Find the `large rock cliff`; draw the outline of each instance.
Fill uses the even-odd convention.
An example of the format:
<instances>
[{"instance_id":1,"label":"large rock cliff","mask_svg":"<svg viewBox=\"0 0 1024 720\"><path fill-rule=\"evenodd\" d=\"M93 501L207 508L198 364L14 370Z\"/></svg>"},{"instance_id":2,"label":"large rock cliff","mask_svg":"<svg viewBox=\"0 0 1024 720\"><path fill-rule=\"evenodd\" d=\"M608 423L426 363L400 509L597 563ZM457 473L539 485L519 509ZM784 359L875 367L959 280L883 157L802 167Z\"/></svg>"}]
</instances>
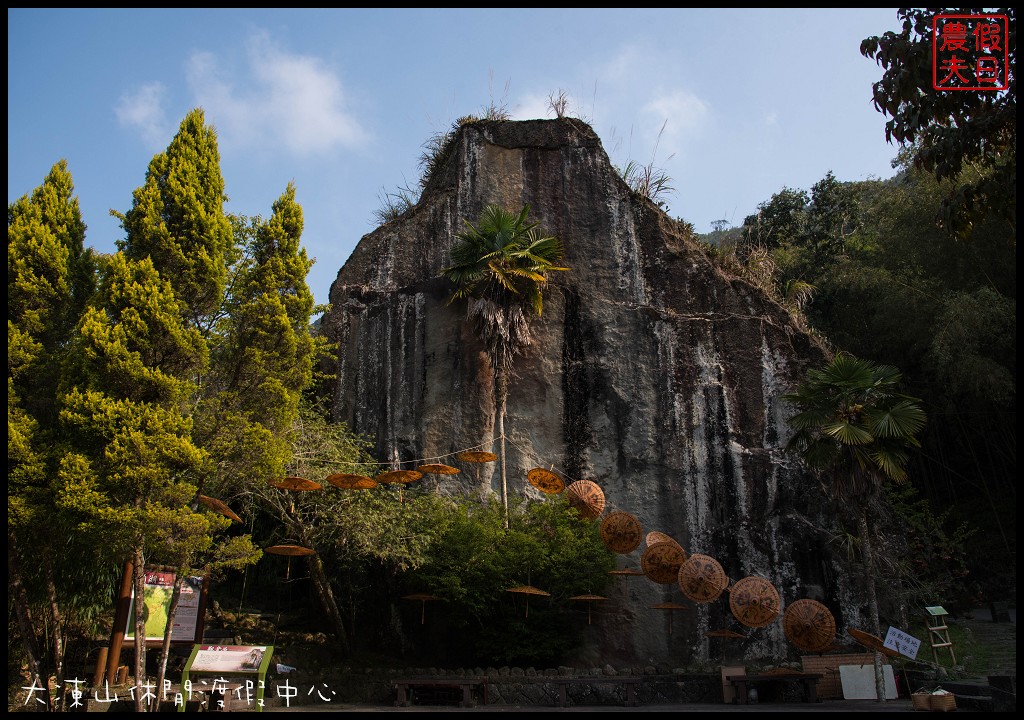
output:
<instances>
[{"instance_id":1,"label":"large rock cliff","mask_svg":"<svg viewBox=\"0 0 1024 720\"><path fill-rule=\"evenodd\" d=\"M584 122L566 120L470 123L458 129L448 158L438 166L415 207L362 238L333 285L322 331L340 344L333 415L374 440L378 459L409 469L411 461L451 462L450 454L468 448L497 449L492 381L488 361L465 316L465 304L447 305L452 286L439 276L456 236L489 203L517 212L526 203L543 230L563 240L569 272L555 273L546 290L543 316L532 321L533 343L517 356L505 427L510 492L539 494L525 479L529 468L552 466L568 479L592 479L604 490L608 509L631 512L647 530L666 532L691 552L715 556L734 581L752 574L769 578L787 603L805 596L828 601L841 625L860 613L855 593L819 529L829 525L819 493L784 449L788 434L781 394L791 391L809 368L823 363L824 353L787 313L756 287L716 267L682 227L645 198L638 198L616 173L595 133ZM734 625L727 597L672 619L649 606L683 598L678 587L636 578L610 592L581 661L663 663L675 666L730 657L780 657L795 652L785 641L780 620L728 649L703 631ZM446 490L496 492L501 488L496 462L443 481ZM638 568L643 545L619 563Z\"/></svg>"}]
</instances>

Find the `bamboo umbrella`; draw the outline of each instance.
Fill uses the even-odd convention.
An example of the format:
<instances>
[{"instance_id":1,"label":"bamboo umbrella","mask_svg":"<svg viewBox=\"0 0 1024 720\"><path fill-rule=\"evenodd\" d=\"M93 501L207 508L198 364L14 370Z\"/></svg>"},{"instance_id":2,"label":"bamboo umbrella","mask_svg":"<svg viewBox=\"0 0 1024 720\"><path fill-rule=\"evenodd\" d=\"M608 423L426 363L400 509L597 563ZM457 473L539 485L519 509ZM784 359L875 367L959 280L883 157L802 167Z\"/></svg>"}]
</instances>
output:
<instances>
[{"instance_id":1,"label":"bamboo umbrella","mask_svg":"<svg viewBox=\"0 0 1024 720\"><path fill-rule=\"evenodd\" d=\"M368 489L377 487L379 483L373 478L363 475L355 474L337 473L328 476L325 481L336 487L343 489Z\"/></svg>"},{"instance_id":2,"label":"bamboo umbrella","mask_svg":"<svg viewBox=\"0 0 1024 720\"><path fill-rule=\"evenodd\" d=\"M432 464L425 464L418 467L417 472L435 475L435 494L439 493L439 480L441 475L453 475L461 472L456 468L445 464L436 463Z\"/></svg>"},{"instance_id":3,"label":"bamboo umbrella","mask_svg":"<svg viewBox=\"0 0 1024 720\"><path fill-rule=\"evenodd\" d=\"M383 472L376 476L376 480L380 483L389 484L400 484L405 485L423 478L423 473L412 470L394 470Z\"/></svg>"},{"instance_id":4,"label":"bamboo umbrella","mask_svg":"<svg viewBox=\"0 0 1024 720\"><path fill-rule=\"evenodd\" d=\"M569 502L580 514L584 519L595 519L603 512L605 505L605 496L603 491L597 483L589 480L577 480L569 485L566 489Z\"/></svg>"},{"instance_id":5,"label":"bamboo umbrella","mask_svg":"<svg viewBox=\"0 0 1024 720\"><path fill-rule=\"evenodd\" d=\"M495 453L484 451L465 451L457 454L456 457L464 462L479 463L493 462L499 458Z\"/></svg>"},{"instance_id":6,"label":"bamboo umbrella","mask_svg":"<svg viewBox=\"0 0 1024 720\"><path fill-rule=\"evenodd\" d=\"M729 629L716 629L707 631L704 633L705 637L722 639L723 641L743 639L746 638L746 635ZM728 655L726 646L723 645L722 652L723 661L726 665L725 659Z\"/></svg>"},{"instance_id":7,"label":"bamboo umbrella","mask_svg":"<svg viewBox=\"0 0 1024 720\"><path fill-rule=\"evenodd\" d=\"M704 633L706 637L713 638L736 639L746 638L747 636L738 632L726 629L708 630Z\"/></svg>"},{"instance_id":8,"label":"bamboo umbrella","mask_svg":"<svg viewBox=\"0 0 1024 720\"><path fill-rule=\"evenodd\" d=\"M305 478L294 476L288 476L281 479L273 480L268 483L271 486L284 490L290 490L300 492L312 491L322 489L322 485L314 481ZM294 512L295 508L295 500L294 496L289 496L289 512Z\"/></svg>"},{"instance_id":9,"label":"bamboo umbrella","mask_svg":"<svg viewBox=\"0 0 1024 720\"><path fill-rule=\"evenodd\" d=\"M425 621L425 603L428 601L439 600L436 596L424 593L418 593L405 596L401 599L410 600L417 600L421 601L421 626Z\"/></svg>"},{"instance_id":10,"label":"bamboo umbrella","mask_svg":"<svg viewBox=\"0 0 1024 720\"><path fill-rule=\"evenodd\" d=\"M673 602L665 602L649 606L652 609L659 609L667 611L669 620L668 634L672 635L673 619L673 612L678 610L689 611L688 607L682 604Z\"/></svg>"},{"instance_id":11,"label":"bamboo umbrella","mask_svg":"<svg viewBox=\"0 0 1024 720\"><path fill-rule=\"evenodd\" d=\"M475 470L475 478L478 485L481 483L481 474L480 465L497 460L498 456L494 453L485 451L464 451L457 453L456 457L461 461L475 464L477 466Z\"/></svg>"},{"instance_id":12,"label":"bamboo umbrella","mask_svg":"<svg viewBox=\"0 0 1024 720\"><path fill-rule=\"evenodd\" d=\"M720 563L712 557L701 554L692 554L681 566L678 573L678 583L684 595L689 599L699 603L709 603L718 598L729 585L729 581Z\"/></svg>"},{"instance_id":13,"label":"bamboo umbrella","mask_svg":"<svg viewBox=\"0 0 1024 720\"><path fill-rule=\"evenodd\" d=\"M848 634L856 640L860 644L870 649L892 657L898 656L898 652L884 645L884 641L880 638L874 635L855 628L848 628Z\"/></svg>"},{"instance_id":14,"label":"bamboo umbrella","mask_svg":"<svg viewBox=\"0 0 1024 720\"><path fill-rule=\"evenodd\" d=\"M285 578L286 582L290 577L290 566L292 557L304 556L308 556L316 554L315 550L302 546L290 544L283 544L265 548L264 552L272 554L287 556L288 558Z\"/></svg>"},{"instance_id":15,"label":"bamboo umbrella","mask_svg":"<svg viewBox=\"0 0 1024 720\"><path fill-rule=\"evenodd\" d=\"M781 601L777 589L767 580L761 577L750 576L737 581L730 590L729 604L734 617L746 626L756 628L764 627L774 621L779 614Z\"/></svg>"},{"instance_id":16,"label":"bamboo umbrella","mask_svg":"<svg viewBox=\"0 0 1024 720\"><path fill-rule=\"evenodd\" d=\"M281 489L287 489L299 491L305 491L318 490L322 488L320 484L314 481L299 477L291 476L272 481L268 484Z\"/></svg>"},{"instance_id":17,"label":"bamboo umbrella","mask_svg":"<svg viewBox=\"0 0 1024 720\"><path fill-rule=\"evenodd\" d=\"M670 536L659 531L649 531L645 537L645 541L648 547L660 543L667 542L672 543L682 549L682 546L674 539Z\"/></svg>"},{"instance_id":18,"label":"bamboo umbrella","mask_svg":"<svg viewBox=\"0 0 1024 720\"><path fill-rule=\"evenodd\" d=\"M282 544L265 548L264 551L268 553L291 557L296 556L307 556L316 554L315 550L302 546L290 544Z\"/></svg>"},{"instance_id":19,"label":"bamboo umbrella","mask_svg":"<svg viewBox=\"0 0 1024 720\"><path fill-rule=\"evenodd\" d=\"M403 503L403 486L420 479L424 476L421 472L410 470L395 470L383 472L377 475L375 479L380 483L385 484L399 484L399 500Z\"/></svg>"},{"instance_id":20,"label":"bamboo umbrella","mask_svg":"<svg viewBox=\"0 0 1024 720\"><path fill-rule=\"evenodd\" d=\"M587 602L588 612L588 625L591 624L591 611L592 603L594 602L606 600L607 598L599 595L591 594L580 595L571 597L570 600L575 601L582 601Z\"/></svg>"},{"instance_id":21,"label":"bamboo umbrella","mask_svg":"<svg viewBox=\"0 0 1024 720\"><path fill-rule=\"evenodd\" d=\"M525 617L528 618L529 602L530 595L550 597L550 593L529 585L525 585L508 589L507 591L512 593L524 595L526 599L526 606Z\"/></svg>"},{"instance_id":22,"label":"bamboo umbrella","mask_svg":"<svg viewBox=\"0 0 1024 720\"><path fill-rule=\"evenodd\" d=\"M623 592L627 600L629 598L628 579L633 576L641 576L645 575L642 571L629 568L625 568L612 570L607 574L618 576L623 578Z\"/></svg>"},{"instance_id":23,"label":"bamboo umbrella","mask_svg":"<svg viewBox=\"0 0 1024 720\"><path fill-rule=\"evenodd\" d=\"M630 553L640 545L642 538L642 527L638 519L628 512L616 511L605 517L600 526L600 537L608 549L620 554Z\"/></svg>"},{"instance_id":24,"label":"bamboo umbrella","mask_svg":"<svg viewBox=\"0 0 1024 720\"><path fill-rule=\"evenodd\" d=\"M783 616L783 626L785 637L799 649L810 652L823 652L829 648L835 638L836 626L834 617L827 606L817 601L809 599L800 599L788 605Z\"/></svg>"},{"instance_id":25,"label":"bamboo umbrella","mask_svg":"<svg viewBox=\"0 0 1024 720\"><path fill-rule=\"evenodd\" d=\"M546 494L560 494L565 488L565 483L563 479L553 471L538 467L530 470L527 475L529 483Z\"/></svg>"},{"instance_id":26,"label":"bamboo umbrella","mask_svg":"<svg viewBox=\"0 0 1024 720\"><path fill-rule=\"evenodd\" d=\"M670 542L661 542L648 546L641 557L641 566L646 576L655 583L662 584L671 584L677 581L682 566L687 559L686 553L678 544Z\"/></svg>"},{"instance_id":27,"label":"bamboo umbrella","mask_svg":"<svg viewBox=\"0 0 1024 720\"><path fill-rule=\"evenodd\" d=\"M197 498L200 503L218 512L232 520L241 523L242 519L235 513L230 508L226 503L218 499L200 494Z\"/></svg>"}]
</instances>

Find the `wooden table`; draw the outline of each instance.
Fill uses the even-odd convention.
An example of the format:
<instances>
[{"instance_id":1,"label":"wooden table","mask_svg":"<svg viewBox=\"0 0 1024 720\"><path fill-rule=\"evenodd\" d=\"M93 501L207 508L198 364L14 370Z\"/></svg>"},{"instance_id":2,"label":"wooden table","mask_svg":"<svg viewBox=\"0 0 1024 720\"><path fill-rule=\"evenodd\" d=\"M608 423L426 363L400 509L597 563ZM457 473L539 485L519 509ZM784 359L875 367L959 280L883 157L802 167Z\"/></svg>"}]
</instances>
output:
<instances>
[{"instance_id":1,"label":"wooden table","mask_svg":"<svg viewBox=\"0 0 1024 720\"><path fill-rule=\"evenodd\" d=\"M735 704L749 704L748 688L759 683L774 682L799 682L803 685L804 691L803 702L809 703L818 702L817 693L817 682L823 677L823 673L813 673L794 672L790 673L774 673L758 674L728 675L725 679L732 684L736 691Z\"/></svg>"},{"instance_id":2,"label":"wooden table","mask_svg":"<svg viewBox=\"0 0 1024 720\"><path fill-rule=\"evenodd\" d=\"M477 676L444 676L442 677L418 677L400 678L395 681L397 695L395 706L409 706L413 700L412 691L418 688L445 689L461 689L462 697L459 703L459 707L473 707L475 703L473 691L477 687L483 687L483 704L487 703L487 677Z\"/></svg>"}]
</instances>

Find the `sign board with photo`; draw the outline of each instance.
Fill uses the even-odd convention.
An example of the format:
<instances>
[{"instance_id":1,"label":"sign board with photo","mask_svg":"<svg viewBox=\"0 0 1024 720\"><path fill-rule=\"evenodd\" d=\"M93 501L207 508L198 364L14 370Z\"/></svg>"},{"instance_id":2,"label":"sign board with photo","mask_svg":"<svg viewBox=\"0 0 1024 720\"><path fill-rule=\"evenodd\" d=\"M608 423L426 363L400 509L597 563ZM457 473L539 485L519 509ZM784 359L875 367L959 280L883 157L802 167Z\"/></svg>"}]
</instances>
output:
<instances>
[{"instance_id":1,"label":"sign board with photo","mask_svg":"<svg viewBox=\"0 0 1024 720\"><path fill-rule=\"evenodd\" d=\"M182 686L190 681L191 675L215 675L222 686L226 676L257 676L255 710L262 713L267 671L275 648L271 645L256 646L215 645L195 644L182 672ZM248 687L252 687L252 682L248 680ZM184 711L184 703L178 711Z\"/></svg>"},{"instance_id":2,"label":"sign board with photo","mask_svg":"<svg viewBox=\"0 0 1024 720\"><path fill-rule=\"evenodd\" d=\"M268 646L199 645L190 659L190 670L194 672L241 674L249 673L257 674L266 659L269 664Z\"/></svg>"},{"instance_id":3,"label":"sign board with photo","mask_svg":"<svg viewBox=\"0 0 1024 720\"><path fill-rule=\"evenodd\" d=\"M145 574L144 607L143 614L145 622L145 638L147 642L163 641L176 576L174 572L147 570ZM188 576L182 586L171 632L171 643L193 644L201 639L200 634L204 579L198 576ZM135 639L134 600L129 611L125 635L126 640Z\"/></svg>"}]
</instances>

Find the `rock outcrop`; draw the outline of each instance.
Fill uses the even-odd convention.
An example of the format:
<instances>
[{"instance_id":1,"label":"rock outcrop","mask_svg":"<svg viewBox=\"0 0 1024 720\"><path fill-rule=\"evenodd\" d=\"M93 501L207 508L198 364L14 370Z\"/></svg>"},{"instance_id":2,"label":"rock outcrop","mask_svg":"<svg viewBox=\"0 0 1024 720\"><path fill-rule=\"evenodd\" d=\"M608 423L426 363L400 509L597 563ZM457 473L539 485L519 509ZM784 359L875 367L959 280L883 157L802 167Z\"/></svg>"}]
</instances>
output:
<instances>
[{"instance_id":1,"label":"rock outcrop","mask_svg":"<svg viewBox=\"0 0 1024 720\"><path fill-rule=\"evenodd\" d=\"M436 169L417 206L362 238L331 288L332 311L322 319L323 333L340 344L333 415L374 440L378 459L409 469L408 461L438 461L466 448L495 449L495 414L490 367L460 304L447 305L452 288L440 275L457 234L490 203L516 211L529 204L531 219L564 242L568 272L554 274L546 290L543 316L532 321L533 343L517 357L506 422L509 491L541 495L525 481L528 469L552 466L568 479L593 479L604 491L608 509L631 512L647 530L659 530L678 540L688 552L715 556L734 581L753 574L770 579L786 603L809 596L841 609L837 625L860 614L856 591L820 529L829 525L824 502L794 459L785 454L787 409L779 397L824 360L824 352L783 309L753 285L716 267L682 226L645 198L638 198L616 173L595 133L584 122L566 120L470 123L458 129L450 157ZM779 621L739 642L705 637L704 630L735 626L726 596L675 617L671 634L668 616L649 605L682 598L678 586L619 579L579 663L721 663L725 657L781 657L792 653ZM445 492L498 492L496 463L441 480ZM638 568L643 545L619 563Z\"/></svg>"}]
</instances>

